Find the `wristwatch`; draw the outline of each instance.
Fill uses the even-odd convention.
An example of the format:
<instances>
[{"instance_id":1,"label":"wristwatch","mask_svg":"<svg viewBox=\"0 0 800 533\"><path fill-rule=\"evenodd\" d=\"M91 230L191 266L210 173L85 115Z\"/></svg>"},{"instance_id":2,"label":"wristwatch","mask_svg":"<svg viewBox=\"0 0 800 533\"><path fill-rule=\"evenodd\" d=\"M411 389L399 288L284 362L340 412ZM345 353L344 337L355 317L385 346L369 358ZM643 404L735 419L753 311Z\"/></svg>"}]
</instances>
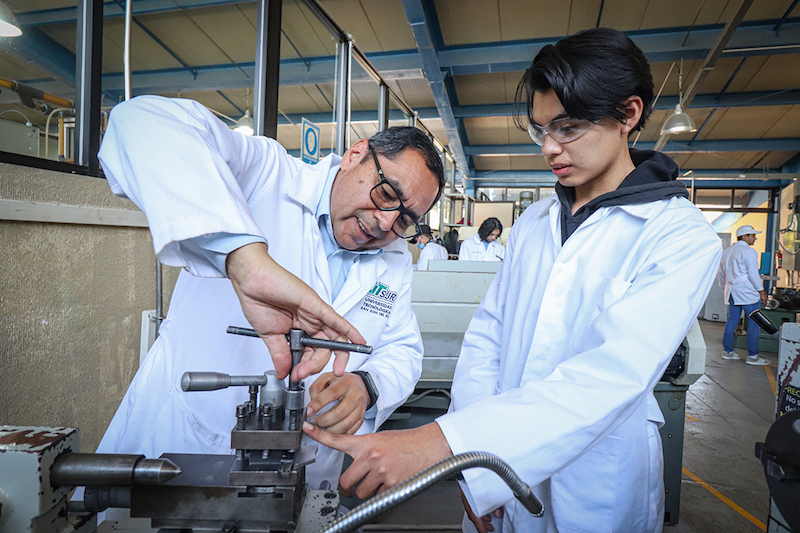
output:
<instances>
[{"instance_id":1,"label":"wristwatch","mask_svg":"<svg viewBox=\"0 0 800 533\"><path fill-rule=\"evenodd\" d=\"M379 396L379 393L376 387L373 379L369 373L365 371L358 370L353 372L361 377L367 390L369 397L369 403L366 410L368 410L374 406Z\"/></svg>"}]
</instances>

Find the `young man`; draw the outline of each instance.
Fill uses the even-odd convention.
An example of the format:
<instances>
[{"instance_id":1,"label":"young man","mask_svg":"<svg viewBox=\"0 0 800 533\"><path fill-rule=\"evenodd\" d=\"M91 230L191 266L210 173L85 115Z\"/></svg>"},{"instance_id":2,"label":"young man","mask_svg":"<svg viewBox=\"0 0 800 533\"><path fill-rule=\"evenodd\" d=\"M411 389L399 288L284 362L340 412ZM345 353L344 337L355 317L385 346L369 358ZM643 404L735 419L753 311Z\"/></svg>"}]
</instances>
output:
<instances>
[{"instance_id":1,"label":"young man","mask_svg":"<svg viewBox=\"0 0 800 533\"><path fill-rule=\"evenodd\" d=\"M308 425L307 434L354 457L353 465L340 477L340 484L362 496L384 489L450 455L479 450L498 454L530 485L546 507L543 518L531 517L496 474L484 469L464 470L462 486L466 503L465 530L486 532L502 521L503 532L601 531L654 533L662 529L664 505L661 440L657 429L664 421L652 391L702 305L716 273L721 250L719 238L676 180L678 168L665 154L628 150L627 135L643 126L652 109L653 87L649 66L641 50L621 32L600 28L582 32L542 49L520 82L517 101L528 108L524 122L558 180L558 195L529 206L513 226L502 265L466 332L452 387L451 411L431 424L402 432L386 432L359 438L330 434Z\"/></svg>"},{"instance_id":2,"label":"young man","mask_svg":"<svg viewBox=\"0 0 800 533\"><path fill-rule=\"evenodd\" d=\"M274 367L280 379L288 374L291 361L285 335L292 326L333 339L366 343L374 347L372 355L355 354L328 362L329 351L309 351L293 372L294 379L306 378L308 413L316 423L334 433L370 432L412 393L421 371L422 343L410 302L412 273L410 252L400 236L419 232L417 221L435 203L444 180L440 156L426 135L414 128L391 128L352 145L342 157L330 155L314 166L300 162L272 139L245 136L231 130L197 102L142 96L114 107L100 152L104 172L114 193L131 199L146 213L156 252L164 264L183 267L158 337L132 382L97 451L105 453L140 453L153 458L165 452L228 454L236 405L247 399L247 388L236 387L209 393L183 393L179 384L185 371L214 371L237 375L259 375ZM342 453L323 448L306 473L313 489L325 480L335 483L341 470ZM248 322L266 341L226 334L227 325L248 326Z\"/></svg>"},{"instance_id":3,"label":"young man","mask_svg":"<svg viewBox=\"0 0 800 533\"><path fill-rule=\"evenodd\" d=\"M737 241L723 252L719 274L721 284L724 288L725 301L729 303L729 314L726 322L723 339L723 359L730 360L741 359L734 351L733 346L735 329L743 311L748 319L747 339L748 351L747 364L759 366L769 365L770 361L759 356L758 341L760 329L749 314L760 308L760 304L766 303L768 298L758 271L758 253L751 247L757 239L756 235L761 232L756 230L750 225L743 225L736 230Z\"/></svg>"}]
</instances>

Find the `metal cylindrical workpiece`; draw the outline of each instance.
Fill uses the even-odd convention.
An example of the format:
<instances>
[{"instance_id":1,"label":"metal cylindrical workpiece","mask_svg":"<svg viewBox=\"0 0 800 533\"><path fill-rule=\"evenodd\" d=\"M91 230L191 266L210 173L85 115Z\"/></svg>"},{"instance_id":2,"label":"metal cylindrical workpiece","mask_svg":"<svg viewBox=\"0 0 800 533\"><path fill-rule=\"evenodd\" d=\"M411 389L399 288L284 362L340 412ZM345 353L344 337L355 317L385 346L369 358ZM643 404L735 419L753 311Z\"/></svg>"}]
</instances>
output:
<instances>
[{"instance_id":1,"label":"metal cylindrical workpiece","mask_svg":"<svg viewBox=\"0 0 800 533\"><path fill-rule=\"evenodd\" d=\"M261 387L260 394L260 401L262 405L269 404L273 406L273 408L283 408L284 404L284 392L285 386L283 380L278 380L274 370L270 370L265 373L266 379L266 383Z\"/></svg>"},{"instance_id":2,"label":"metal cylindrical workpiece","mask_svg":"<svg viewBox=\"0 0 800 533\"><path fill-rule=\"evenodd\" d=\"M263 385L267 382L265 376L232 376L227 374L214 372L185 372L181 379L181 387L183 391L210 391L224 389L231 386L246 386Z\"/></svg>"},{"instance_id":3,"label":"metal cylindrical workpiece","mask_svg":"<svg viewBox=\"0 0 800 533\"><path fill-rule=\"evenodd\" d=\"M133 471L133 485L160 485L170 480L182 472L180 468L171 461L167 459L153 459L145 458L138 461Z\"/></svg>"},{"instance_id":4,"label":"metal cylindrical workpiece","mask_svg":"<svg viewBox=\"0 0 800 533\"><path fill-rule=\"evenodd\" d=\"M285 392L286 396L286 408L289 412L289 430L297 430L301 428L304 411L305 391L301 382L297 390L291 390L287 389Z\"/></svg>"},{"instance_id":5,"label":"metal cylindrical workpiece","mask_svg":"<svg viewBox=\"0 0 800 533\"><path fill-rule=\"evenodd\" d=\"M56 459L50 471L50 481L55 486L114 486L118 487L145 484L155 485L163 483L181 473L181 469L167 459L147 459L142 455L65 453Z\"/></svg>"}]
</instances>

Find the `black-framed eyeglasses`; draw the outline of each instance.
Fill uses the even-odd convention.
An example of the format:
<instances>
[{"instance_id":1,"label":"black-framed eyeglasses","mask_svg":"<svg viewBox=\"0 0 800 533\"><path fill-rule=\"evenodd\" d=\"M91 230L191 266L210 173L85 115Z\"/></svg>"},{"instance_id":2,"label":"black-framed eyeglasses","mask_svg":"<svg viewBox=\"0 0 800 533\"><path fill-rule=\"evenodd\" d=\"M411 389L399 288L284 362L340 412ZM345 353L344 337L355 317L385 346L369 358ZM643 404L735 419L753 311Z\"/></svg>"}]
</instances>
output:
<instances>
[{"instance_id":1,"label":"black-framed eyeglasses","mask_svg":"<svg viewBox=\"0 0 800 533\"><path fill-rule=\"evenodd\" d=\"M547 135L560 144L565 144L574 141L583 135L598 122L581 119L576 119L569 117L554 120L544 126L541 126L537 124L529 123L527 127L530 136L537 145L543 146Z\"/></svg>"},{"instance_id":2,"label":"black-framed eyeglasses","mask_svg":"<svg viewBox=\"0 0 800 533\"><path fill-rule=\"evenodd\" d=\"M400 196L392 185L385 177L377 157L376 153L370 145L369 150L374 160L380 180L380 182L370 190L370 197L376 207L382 211L399 211L399 215L392 225L392 231L399 237L406 239L411 239L421 235L421 229L417 220L414 214L404 206ZM414 234L409 234L408 231L413 226L414 230Z\"/></svg>"}]
</instances>

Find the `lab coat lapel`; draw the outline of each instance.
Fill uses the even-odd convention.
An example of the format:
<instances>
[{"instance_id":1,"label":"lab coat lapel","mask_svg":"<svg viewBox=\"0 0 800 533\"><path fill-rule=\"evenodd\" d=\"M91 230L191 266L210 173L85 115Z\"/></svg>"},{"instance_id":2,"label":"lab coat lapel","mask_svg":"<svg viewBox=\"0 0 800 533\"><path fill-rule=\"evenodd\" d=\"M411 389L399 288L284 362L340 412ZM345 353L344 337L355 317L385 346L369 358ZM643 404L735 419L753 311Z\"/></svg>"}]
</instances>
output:
<instances>
[{"instance_id":1,"label":"lab coat lapel","mask_svg":"<svg viewBox=\"0 0 800 533\"><path fill-rule=\"evenodd\" d=\"M313 213L315 212L327 178L328 173L332 167L340 164L341 158L333 154L326 157L315 165L302 164L297 175L294 179L290 180L284 190L285 194L291 199L299 203L308 209Z\"/></svg>"},{"instance_id":2,"label":"lab coat lapel","mask_svg":"<svg viewBox=\"0 0 800 533\"><path fill-rule=\"evenodd\" d=\"M552 204L549 209L549 214L550 228L554 255L557 255L561 247L561 226L560 217L561 203L553 196Z\"/></svg>"},{"instance_id":3,"label":"lab coat lapel","mask_svg":"<svg viewBox=\"0 0 800 533\"><path fill-rule=\"evenodd\" d=\"M346 279L333 304L334 309L342 316L355 306L374 285L376 281L387 269L386 263L382 257L378 257L363 262L360 257L352 266Z\"/></svg>"},{"instance_id":4,"label":"lab coat lapel","mask_svg":"<svg viewBox=\"0 0 800 533\"><path fill-rule=\"evenodd\" d=\"M332 166L338 165L341 159L335 155L330 155L315 165L302 165L296 178L290 181L284 190L285 194L292 200L301 204L305 208L304 223L305 228L304 241L313 243L313 253L309 255L310 263L304 266L304 270L311 279L307 281L326 302L331 303L332 288L328 263L317 220L315 213L329 172Z\"/></svg>"}]
</instances>

